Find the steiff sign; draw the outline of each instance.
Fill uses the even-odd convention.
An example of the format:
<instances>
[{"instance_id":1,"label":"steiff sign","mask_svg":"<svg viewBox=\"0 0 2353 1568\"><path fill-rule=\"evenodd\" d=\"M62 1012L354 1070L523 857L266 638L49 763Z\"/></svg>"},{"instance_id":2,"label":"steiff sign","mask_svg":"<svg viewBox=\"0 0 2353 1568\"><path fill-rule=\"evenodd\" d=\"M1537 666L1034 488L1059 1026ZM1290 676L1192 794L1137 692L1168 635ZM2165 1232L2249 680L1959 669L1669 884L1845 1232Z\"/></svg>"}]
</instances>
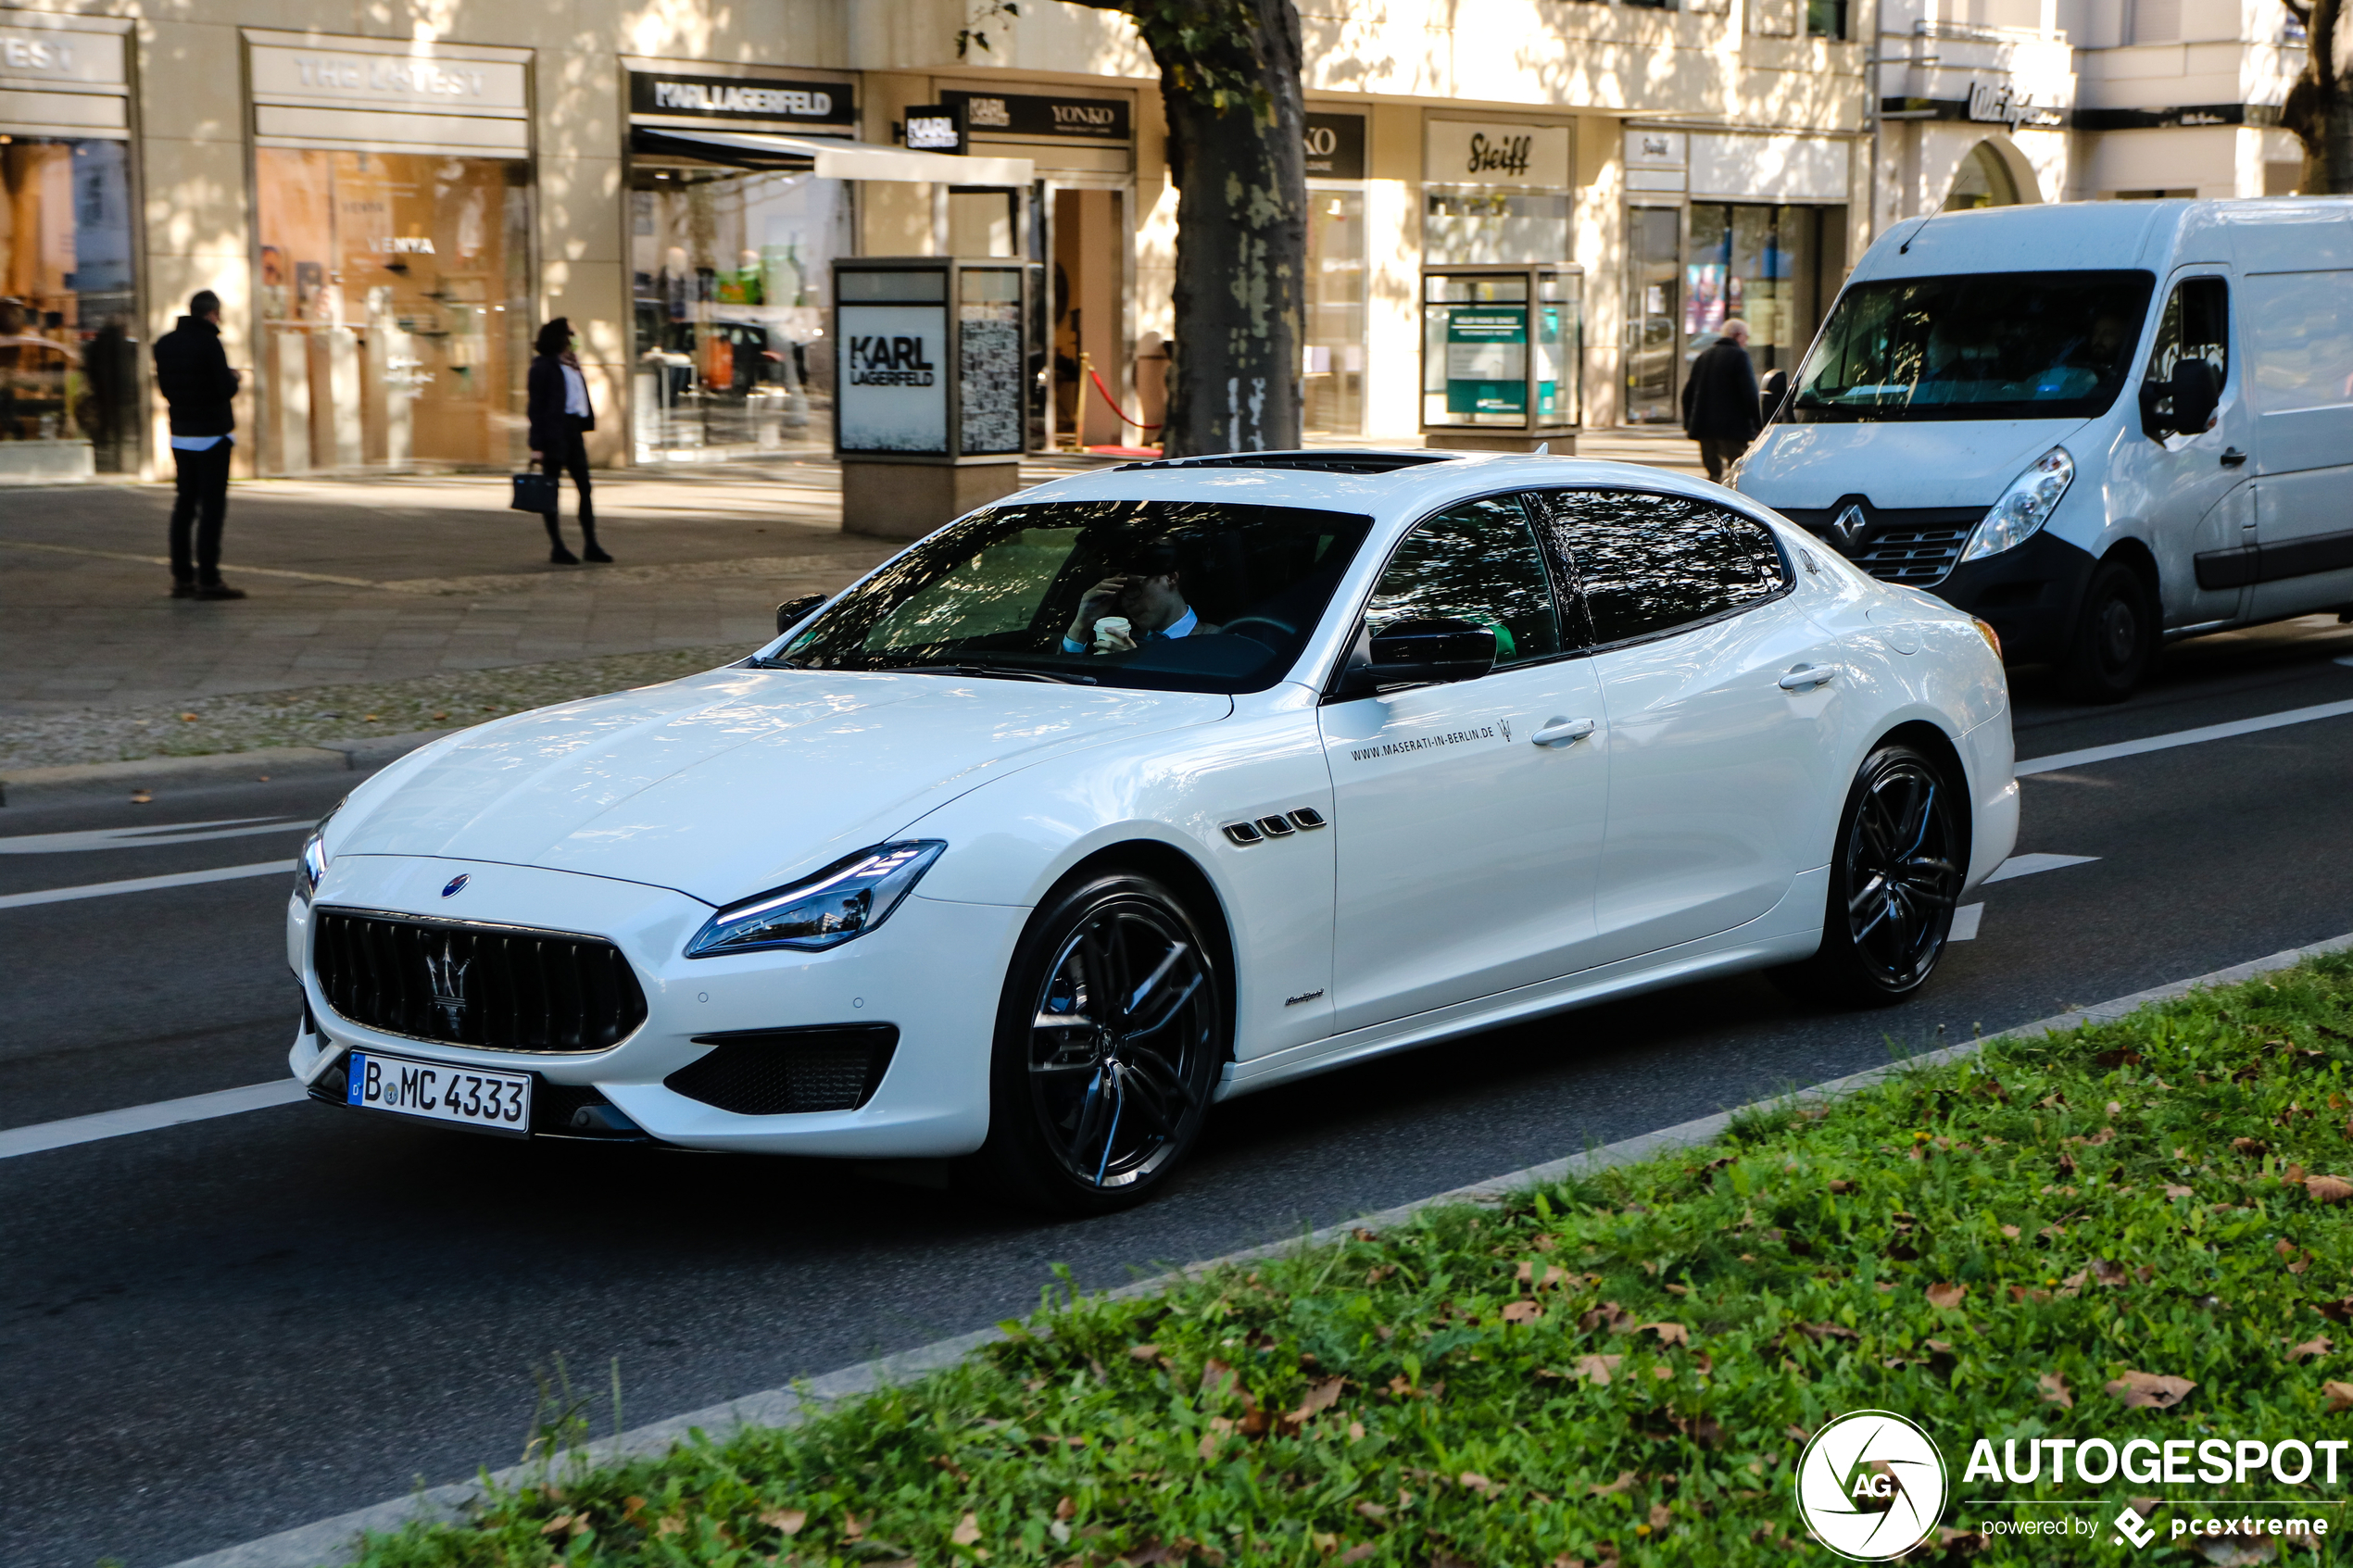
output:
<instances>
[{"instance_id":1,"label":"steiff sign","mask_svg":"<svg viewBox=\"0 0 2353 1568\"><path fill-rule=\"evenodd\" d=\"M1567 189L1570 183L1569 132L1567 127L1433 119L1427 124L1425 180L1433 183L1519 186L1544 189Z\"/></svg>"}]
</instances>

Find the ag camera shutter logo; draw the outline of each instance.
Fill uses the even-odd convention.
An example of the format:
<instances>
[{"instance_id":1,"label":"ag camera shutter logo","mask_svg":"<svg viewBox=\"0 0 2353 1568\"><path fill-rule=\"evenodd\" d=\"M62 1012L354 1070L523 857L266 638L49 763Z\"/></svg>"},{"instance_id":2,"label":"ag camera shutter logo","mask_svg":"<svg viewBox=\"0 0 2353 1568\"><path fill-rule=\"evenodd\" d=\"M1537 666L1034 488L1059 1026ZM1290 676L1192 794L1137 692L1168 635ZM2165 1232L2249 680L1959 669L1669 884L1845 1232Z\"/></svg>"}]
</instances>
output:
<instances>
[{"instance_id":1,"label":"ag camera shutter logo","mask_svg":"<svg viewBox=\"0 0 2353 1568\"><path fill-rule=\"evenodd\" d=\"M1899 1557L1934 1532L1946 1500L1947 1477L1941 1453L1920 1426L1901 1416L1880 1411L1858 1411L1837 1417L1817 1431L1800 1458L1794 1486L1800 1514L1816 1538L1839 1556L1855 1562L1881 1562Z\"/></svg>"}]
</instances>

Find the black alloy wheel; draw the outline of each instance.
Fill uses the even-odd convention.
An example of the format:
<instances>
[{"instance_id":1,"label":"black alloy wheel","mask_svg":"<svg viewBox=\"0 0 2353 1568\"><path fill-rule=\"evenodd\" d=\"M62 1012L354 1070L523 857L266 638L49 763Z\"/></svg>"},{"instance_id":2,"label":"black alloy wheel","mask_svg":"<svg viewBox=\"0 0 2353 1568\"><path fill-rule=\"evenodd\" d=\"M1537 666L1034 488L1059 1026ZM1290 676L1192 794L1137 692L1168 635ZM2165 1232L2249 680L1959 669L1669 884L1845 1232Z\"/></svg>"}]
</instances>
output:
<instances>
[{"instance_id":1,"label":"black alloy wheel","mask_svg":"<svg viewBox=\"0 0 2353 1568\"><path fill-rule=\"evenodd\" d=\"M2062 674L2069 696L2082 702L2108 704L2124 701L2144 679L2156 657L2158 630L2157 608L2141 577L2123 562L2112 559L2096 567L2089 583Z\"/></svg>"},{"instance_id":2,"label":"black alloy wheel","mask_svg":"<svg viewBox=\"0 0 2353 1568\"><path fill-rule=\"evenodd\" d=\"M1963 804L1941 765L1912 746L1889 743L1873 751L1859 772L1841 819L1820 947L1811 960L1773 972L1783 989L1806 999L1863 1006L1889 1005L1902 1000L1924 985L1943 954L1967 870L1969 847Z\"/></svg>"},{"instance_id":3,"label":"black alloy wheel","mask_svg":"<svg viewBox=\"0 0 2353 1568\"><path fill-rule=\"evenodd\" d=\"M992 1072L990 1133L980 1160L1009 1195L1030 1206L1079 1215L1104 1212L1141 1201L1162 1185L1199 1135L1227 1042L1225 990L1213 952L1186 905L1160 882L1132 872L1112 872L1088 877L1046 900L1016 951L1000 1009Z\"/></svg>"}]
</instances>

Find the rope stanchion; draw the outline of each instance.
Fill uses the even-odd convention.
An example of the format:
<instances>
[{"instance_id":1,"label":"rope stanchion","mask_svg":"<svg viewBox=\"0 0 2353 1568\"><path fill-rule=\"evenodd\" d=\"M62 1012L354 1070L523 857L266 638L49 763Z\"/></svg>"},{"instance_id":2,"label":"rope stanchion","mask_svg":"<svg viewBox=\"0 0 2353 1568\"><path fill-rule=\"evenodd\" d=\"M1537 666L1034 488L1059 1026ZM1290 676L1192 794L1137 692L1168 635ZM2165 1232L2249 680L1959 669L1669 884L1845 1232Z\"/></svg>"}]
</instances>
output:
<instances>
[{"instance_id":1,"label":"rope stanchion","mask_svg":"<svg viewBox=\"0 0 2353 1568\"><path fill-rule=\"evenodd\" d=\"M1106 405L1123 421L1143 431L1151 431L1163 428L1161 424L1144 422L1127 416L1115 401L1097 371L1092 368L1089 357L1082 353L1081 361L1088 376Z\"/></svg>"}]
</instances>

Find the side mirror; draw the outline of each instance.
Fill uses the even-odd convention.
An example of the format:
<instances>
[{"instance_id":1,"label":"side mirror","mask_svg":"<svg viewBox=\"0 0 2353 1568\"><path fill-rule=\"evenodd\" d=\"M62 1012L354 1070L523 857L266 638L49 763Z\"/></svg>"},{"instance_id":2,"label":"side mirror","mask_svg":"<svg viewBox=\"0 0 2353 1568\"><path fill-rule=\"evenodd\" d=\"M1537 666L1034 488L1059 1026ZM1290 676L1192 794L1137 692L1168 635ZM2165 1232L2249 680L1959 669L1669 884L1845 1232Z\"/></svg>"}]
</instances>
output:
<instances>
[{"instance_id":1,"label":"side mirror","mask_svg":"<svg viewBox=\"0 0 2353 1568\"><path fill-rule=\"evenodd\" d=\"M828 595L812 594L784 602L776 606L775 620L776 632L780 634L786 632L827 602Z\"/></svg>"},{"instance_id":2,"label":"side mirror","mask_svg":"<svg viewBox=\"0 0 2353 1568\"><path fill-rule=\"evenodd\" d=\"M1788 392L1790 381L1788 370L1776 368L1767 373L1760 384L1759 409L1760 424L1770 424Z\"/></svg>"},{"instance_id":3,"label":"side mirror","mask_svg":"<svg viewBox=\"0 0 2353 1568\"><path fill-rule=\"evenodd\" d=\"M1338 695L1350 697L1367 695L1384 686L1466 681L1486 675L1494 666L1498 644L1493 630L1468 621L1448 618L1431 618L1394 622L1371 638L1360 640L1342 673Z\"/></svg>"},{"instance_id":4,"label":"side mirror","mask_svg":"<svg viewBox=\"0 0 2353 1568\"><path fill-rule=\"evenodd\" d=\"M2221 387L2209 362L2202 358L2185 358L2177 363L2171 375L2172 428L2178 433L2192 435L2205 433L2219 406Z\"/></svg>"}]
</instances>

